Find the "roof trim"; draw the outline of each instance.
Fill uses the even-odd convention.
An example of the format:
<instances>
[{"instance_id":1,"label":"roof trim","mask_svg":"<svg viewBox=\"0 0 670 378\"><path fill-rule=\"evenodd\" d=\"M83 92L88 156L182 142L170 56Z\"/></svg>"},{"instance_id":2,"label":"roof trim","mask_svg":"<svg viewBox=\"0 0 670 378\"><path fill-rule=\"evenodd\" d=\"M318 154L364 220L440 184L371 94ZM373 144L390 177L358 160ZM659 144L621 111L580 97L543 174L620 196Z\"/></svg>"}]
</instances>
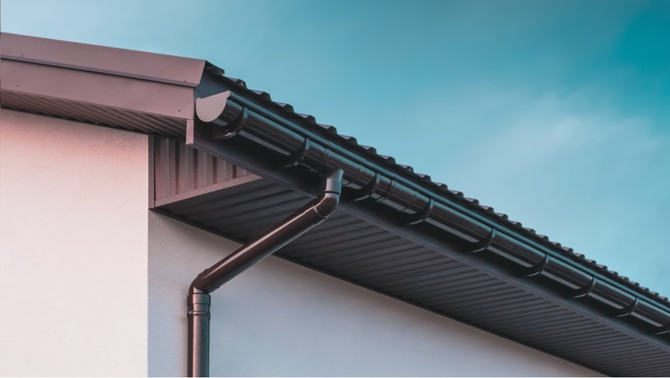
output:
<instances>
[{"instance_id":1,"label":"roof trim","mask_svg":"<svg viewBox=\"0 0 670 378\"><path fill-rule=\"evenodd\" d=\"M155 135L183 138L188 122L192 122L194 111L194 88L200 81L207 61L156 54L1 33L0 56L1 93L0 103L2 107L97 124Z\"/></svg>"},{"instance_id":2,"label":"roof trim","mask_svg":"<svg viewBox=\"0 0 670 378\"><path fill-rule=\"evenodd\" d=\"M183 86L193 87L198 86L206 61L182 57L115 48L26 36L2 32L0 36L0 54L3 60L11 60L107 74Z\"/></svg>"}]
</instances>

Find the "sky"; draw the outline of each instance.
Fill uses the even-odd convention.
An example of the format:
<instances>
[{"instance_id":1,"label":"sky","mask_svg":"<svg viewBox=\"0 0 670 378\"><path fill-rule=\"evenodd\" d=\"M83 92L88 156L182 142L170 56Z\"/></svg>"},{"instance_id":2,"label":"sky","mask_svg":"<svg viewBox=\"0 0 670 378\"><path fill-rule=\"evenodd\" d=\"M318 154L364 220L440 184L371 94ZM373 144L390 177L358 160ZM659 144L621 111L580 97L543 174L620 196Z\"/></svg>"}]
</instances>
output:
<instances>
[{"instance_id":1,"label":"sky","mask_svg":"<svg viewBox=\"0 0 670 378\"><path fill-rule=\"evenodd\" d=\"M668 245L670 202L670 1L618 0L562 1L461 1L283 0L255 1L1 0L1 30L6 32L205 59L225 69L227 75L244 79L249 88L268 91L276 101L291 103L299 113L307 113L385 154L462 192L567 246L665 295L670 297L670 249Z\"/></svg>"}]
</instances>

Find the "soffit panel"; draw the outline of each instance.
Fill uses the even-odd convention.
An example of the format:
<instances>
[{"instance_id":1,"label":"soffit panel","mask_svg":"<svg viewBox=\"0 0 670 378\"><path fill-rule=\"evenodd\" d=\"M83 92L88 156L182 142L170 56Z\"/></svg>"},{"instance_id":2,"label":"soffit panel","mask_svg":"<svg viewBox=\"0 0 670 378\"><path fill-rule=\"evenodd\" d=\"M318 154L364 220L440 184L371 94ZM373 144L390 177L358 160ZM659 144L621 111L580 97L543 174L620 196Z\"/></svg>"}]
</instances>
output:
<instances>
[{"instance_id":1,"label":"soffit panel","mask_svg":"<svg viewBox=\"0 0 670 378\"><path fill-rule=\"evenodd\" d=\"M481 267L462 261L458 256L463 253L455 248L436 248L406 238L341 208L332 217L280 251L277 255L286 259L477 327L601 372L612 375L670 375L670 346L665 339L646 339L568 306L559 298L554 299L530 290L514 280L505 280ZM156 210L196 226L241 242L246 242L266 231L310 200L310 196L273 181L243 171L242 175L227 174L219 184L210 179L209 184L198 184L198 176L212 177L215 164L211 162L199 168L195 161L221 160L195 150L188 152L178 141L156 140L154 151L163 151L163 156L169 156L154 178L157 187L173 187L169 193L159 191ZM192 162L186 165L179 156ZM585 298L571 301L589 301ZM199 195L188 195L196 191Z\"/></svg>"}]
</instances>

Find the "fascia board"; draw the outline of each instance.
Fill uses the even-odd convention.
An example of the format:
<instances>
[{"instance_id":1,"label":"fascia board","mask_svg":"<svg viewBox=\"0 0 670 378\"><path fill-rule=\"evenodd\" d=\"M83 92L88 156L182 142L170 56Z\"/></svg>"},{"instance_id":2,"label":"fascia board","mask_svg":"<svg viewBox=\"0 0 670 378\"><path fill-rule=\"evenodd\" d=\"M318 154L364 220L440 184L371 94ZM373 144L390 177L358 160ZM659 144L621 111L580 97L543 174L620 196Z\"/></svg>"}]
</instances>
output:
<instances>
[{"instance_id":1,"label":"fascia board","mask_svg":"<svg viewBox=\"0 0 670 378\"><path fill-rule=\"evenodd\" d=\"M10 92L30 96L44 97L94 106L100 106L180 119L193 119L193 88L157 82L80 70L2 59L0 66L0 76L2 76L0 87L3 92Z\"/></svg>"},{"instance_id":2,"label":"fascia board","mask_svg":"<svg viewBox=\"0 0 670 378\"><path fill-rule=\"evenodd\" d=\"M0 54L4 60L14 60L74 69L82 71L89 71L171 84L194 87L199 84L206 62L203 60L92 45L26 36L7 33L0 33Z\"/></svg>"}]
</instances>

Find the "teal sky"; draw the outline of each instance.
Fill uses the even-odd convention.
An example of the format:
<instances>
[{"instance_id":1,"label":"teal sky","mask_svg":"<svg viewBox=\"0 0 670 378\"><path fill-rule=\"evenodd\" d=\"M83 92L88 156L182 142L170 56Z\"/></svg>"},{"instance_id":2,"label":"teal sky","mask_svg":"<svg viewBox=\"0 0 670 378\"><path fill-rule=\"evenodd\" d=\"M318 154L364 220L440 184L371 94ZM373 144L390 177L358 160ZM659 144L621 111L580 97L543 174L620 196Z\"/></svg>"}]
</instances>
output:
<instances>
[{"instance_id":1,"label":"teal sky","mask_svg":"<svg viewBox=\"0 0 670 378\"><path fill-rule=\"evenodd\" d=\"M292 103L298 112L308 113L388 155L496 209L550 237L663 294L670 295L670 248L668 244L670 204L670 1L278 1L62 1L2 0L1 29L7 32L207 59L226 70L227 75L244 79L250 88L266 90L278 101Z\"/></svg>"}]
</instances>

